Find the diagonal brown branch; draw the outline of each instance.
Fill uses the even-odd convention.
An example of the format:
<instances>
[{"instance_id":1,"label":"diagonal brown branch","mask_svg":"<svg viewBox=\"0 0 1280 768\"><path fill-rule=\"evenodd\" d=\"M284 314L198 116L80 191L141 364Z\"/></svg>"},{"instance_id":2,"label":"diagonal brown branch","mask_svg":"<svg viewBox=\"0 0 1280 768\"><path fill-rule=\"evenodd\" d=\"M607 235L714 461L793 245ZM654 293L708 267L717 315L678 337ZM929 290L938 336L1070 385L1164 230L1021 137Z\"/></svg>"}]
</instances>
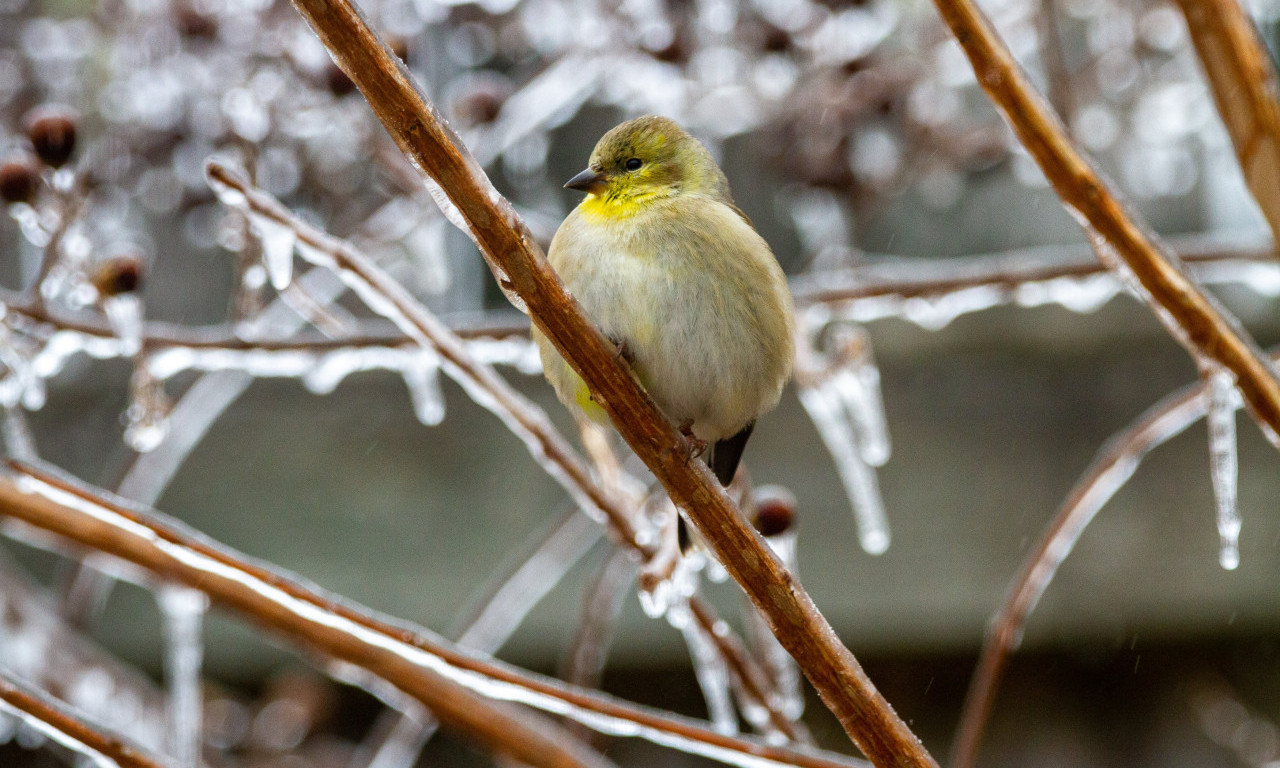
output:
<instances>
[{"instance_id":1,"label":"diagonal brown branch","mask_svg":"<svg viewBox=\"0 0 1280 768\"><path fill-rule=\"evenodd\" d=\"M122 768L164 768L166 763L117 736L102 732L87 724L85 717L37 690L0 675L0 713L10 708L25 719L37 721L48 735L53 735L56 740L69 746L82 754L97 755L107 758Z\"/></svg>"},{"instance_id":2,"label":"diagonal brown branch","mask_svg":"<svg viewBox=\"0 0 1280 768\"><path fill-rule=\"evenodd\" d=\"M937 764L877 690L798 582L785 569L754 530L742 518L706 468L687 461L683 438L636 382L560 282L510 204L496 192L478 164L410 80L407 73L350 2L339 0L297 0L295 4L343 69L363 93L381 122L413 164L440 186L469 228L504 291L526 306L532 320L581 375L629 445L648 466L769 621L775 634L797 661L849 735L877 766L932 766Z\"/></svg>"},{"instance_id":3,"label":"diagonal brown branch","mask_svg":"<svg viewBox=\"0 0 1280 768\"><path fill-rule=\"evenodd\" d=\"M80 547L89 547L138 566L160 579L199 589L221 606L232 610L288 641L368 671L429 707L442 721L503 742L521 741L507 752L532 765L564 764L566 736L558 730L543 734L528 728L522 719L483 703L461 681L494 697L518 701L549 712L565 714L604 732L628 734L730 763L749 759L758 764L807 768L855 768L863 763L833 753L768 745L757 741L718 734L696 721L563 684L470 652L415 626L391 622L368 609L307 584L292 574L272 569L190 531L181 524L151 510L137 510L67 478L11 460L11 467L22 474L21 483L0 475L0 513ZM559 746L546 742L559 738Z\"/></svg>"},{"instance_id":4,"label":"diagonal brown branch","mask_svg":"<svg viewBox=\"0 0 1280 768\"><path fill-rule=\"evenodd\" d=\"M1255 26L1237 0L1177 0L1185 16L1191 37L1207 76L1220 115L1227 128L1247 184L1276 238L1280 241L1280 106L1275 68Z\"/></svg>"},{"instance_id":5,"label":"diagonal brown branch","mask_svg":"<svg viewBox=\"0 0 1280 768\"><path fill-rule=\"evenodd\" d=\"M973 0L935 0L939 12L968 56L979 82L1001 111L1071 213L1077 217L1102 255L1114 254L1114 269L1129 273L1174 336L1186 346L1198 362L1222 366L1233 374L1246 404L1271 441L1280 446L1280 380L1255 343L1232 318L1190 278L1175 255L1137 223L1137 218L1116 198L1089 162L1077 151L1061 123L1033 86L989 21Z\"/></svg>"}]
</instances>

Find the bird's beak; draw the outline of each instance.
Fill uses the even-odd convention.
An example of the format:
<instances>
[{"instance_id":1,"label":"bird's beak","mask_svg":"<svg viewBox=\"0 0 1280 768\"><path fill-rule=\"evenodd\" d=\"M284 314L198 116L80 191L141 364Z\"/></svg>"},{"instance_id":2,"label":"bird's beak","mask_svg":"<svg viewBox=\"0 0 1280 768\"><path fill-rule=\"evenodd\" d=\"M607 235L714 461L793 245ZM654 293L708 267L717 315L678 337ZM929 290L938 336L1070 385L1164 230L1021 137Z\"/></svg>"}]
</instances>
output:
<instances>
[{"instance_id":1,"label":"bird's beak","mask_svg":"<svg viewBox=\"0 0 1280 768\"><path fill-rule=\"evenodd\" d=\"M588 168L570 179L564 184L564 188L578 190L596 194L603 192L607 189L607 181L606 176L603 172Z\"/></svg>"}]
</instances>

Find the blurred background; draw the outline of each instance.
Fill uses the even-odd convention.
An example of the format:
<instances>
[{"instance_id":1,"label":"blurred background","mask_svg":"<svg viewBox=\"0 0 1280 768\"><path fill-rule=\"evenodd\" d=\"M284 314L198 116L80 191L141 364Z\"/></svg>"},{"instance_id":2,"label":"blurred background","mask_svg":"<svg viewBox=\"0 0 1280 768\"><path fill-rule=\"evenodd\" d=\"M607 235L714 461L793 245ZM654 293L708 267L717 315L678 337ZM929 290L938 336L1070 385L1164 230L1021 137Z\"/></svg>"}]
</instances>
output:
<instances>
[{"instance_id":1,"label":"blurred background","mask_svg":"<svg viewBox=\"0 0 1280 768\"><path fill-rule=\"evenodd\" d=\"M0 220L0 281L6 292L0 393L9 455L37 455L86 481L151 503L216 540L368 606L454 637L572 505L511 432L432 368L418 379L390 364L352 364L320 383L321 356L294 368L158 354L196 333L274 339L299 327L389 329L347 295L325 310L313 294L277 290L279 246L211 193L203 167L210 156L239 167L305 219L357 244L455 328L505 337L502 373L576 439L571 421L529 361L522 317L507 305L467 236L452 228L343 74L289 4L270 0L110 0L103 2L0 0L0 188L10 215ZM667 114L702 139L724 167L737 202L768 240L799 291L930 276L1091 262L1085 238L979 88L930 4L913 0L480 0L387 0L362 7L544 245L580 194L561 189L608 127L636 114ZM986 627L1032 545L1104 442L1165 395L1196 380L1196 367L1145 307L1105 280L1052 286L1043 296L819 306L804 323L818 356L831 354L829 320L868 341L880 381L858 403L882 403L891 454L838 472L819 417L789 388L777 411L761 421L745 457L754 481L794 493L797 568L811 595L896 709L943 761ZM1037 607L996 703L980 766L1267 766L1280 762L1280 532L1277 454L1245 415L1239 418L1239 567L1222 568L1205 429L1200 423L1154 451L1085 532ZM1176 5L1152 0L996 0L982 5L1079 141L1148 223L1181 249L1252 259L1271 251L1271 235L1247 191ZM216 608L202 623L206 747L225 765L364 765L380 705ZM150 590L109 580L11 530L0 540L1 668L20 671L54 643L84 643L88 668L133 669L141 702L164 686L165 618ZM626 698L702 717L706 712L683 634L643 611L633 591L625 595L602 686ZM589 586L611 549L587 540L569 572L537 603L497 656L544 673L562 668ZM1274 270L1231 271L1213 287L1264 347L1280 339ZM48 349L54 328L104 327L127 342L141 316L172 345L60 359ZM70 760L16 720L0 720L0 764L37 766ZM182 420L168 409L207 377L224 377L225 409ZM696 764L682 754L620 739L605 752L624 766ZM427 743L419 765L484 765L490 759L446 735ZM804 718L821 746L853 751L834 721L811 695ZM741 626L742 594L731 583L706 585L707 597ZM1246 6L1271 44L1280 4L1264 0ZM46 612L63 617L66 635L35 637L24 629ZM126 493L130 472L156 454L174 460ZM865 500L877 490L848 480L859 471L877 480L887 534ZM292 311L262 313L279 296Z\"/></svg>"}]
</instances>

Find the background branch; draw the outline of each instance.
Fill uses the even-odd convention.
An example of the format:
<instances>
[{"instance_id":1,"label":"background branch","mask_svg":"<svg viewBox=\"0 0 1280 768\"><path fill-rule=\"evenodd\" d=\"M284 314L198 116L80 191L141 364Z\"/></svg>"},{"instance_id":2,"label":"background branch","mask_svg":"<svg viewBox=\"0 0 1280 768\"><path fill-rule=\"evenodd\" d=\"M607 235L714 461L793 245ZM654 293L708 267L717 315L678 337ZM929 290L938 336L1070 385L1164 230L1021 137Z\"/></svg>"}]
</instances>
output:
<instances>
[{"instance_id":1,"label":"background branch","mask_svg":"<svg viewBox=\"0 0 1280 768\"><path fill-rule=\"evenodd\" d=\"M1174 255L1138 223L1135 215L1115 197L1088 161L1077 151L1061 123L1033 86L985 15L972 0L935 0L939 12L968 56L980 84L1001 111L1062 200L1112 267L1131 278L1176 339L1183 343L1201 365L1220 365L1232 373L1247 405L1272 443L1280 446L1280 381L1258 347L1229 314L1191 279Z\"/></svg>"},{"instance_id":2,"label":"background branch","mask_svg":"<svg viewBox=\"0 0 1280 768\"><path fill-rule=\"evenodd\" d=\"M1277 101L1277 77L1271 58L1253 23L1237 0L1177 0L1186 20L1189 33L1207 77L1220 115L1228 131L1247 184L1275 237L1280 241L1280 105Z\"/></svg>"}]
</instances>

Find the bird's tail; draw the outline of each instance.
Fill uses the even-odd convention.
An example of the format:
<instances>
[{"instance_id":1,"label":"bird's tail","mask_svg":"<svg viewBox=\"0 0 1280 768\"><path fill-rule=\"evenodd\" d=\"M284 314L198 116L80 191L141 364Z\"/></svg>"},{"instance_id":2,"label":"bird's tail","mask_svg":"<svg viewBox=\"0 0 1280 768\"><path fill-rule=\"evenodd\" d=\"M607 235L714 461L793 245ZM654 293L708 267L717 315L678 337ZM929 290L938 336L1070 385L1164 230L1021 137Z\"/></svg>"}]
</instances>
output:
<instances>
[{"instance_id":1,"label":"bird's tail","mask_svg":"<svg viewBox=\"0 0 1280 768\"><path fill-rule=\"evenodd\" d=\"M708 462L713 472L722 485L727 487L733 480L744 452L745 446L753 430L755 421L749 423L741 430L733 436L715 442Z\"/></svg>"}]
</instances>

